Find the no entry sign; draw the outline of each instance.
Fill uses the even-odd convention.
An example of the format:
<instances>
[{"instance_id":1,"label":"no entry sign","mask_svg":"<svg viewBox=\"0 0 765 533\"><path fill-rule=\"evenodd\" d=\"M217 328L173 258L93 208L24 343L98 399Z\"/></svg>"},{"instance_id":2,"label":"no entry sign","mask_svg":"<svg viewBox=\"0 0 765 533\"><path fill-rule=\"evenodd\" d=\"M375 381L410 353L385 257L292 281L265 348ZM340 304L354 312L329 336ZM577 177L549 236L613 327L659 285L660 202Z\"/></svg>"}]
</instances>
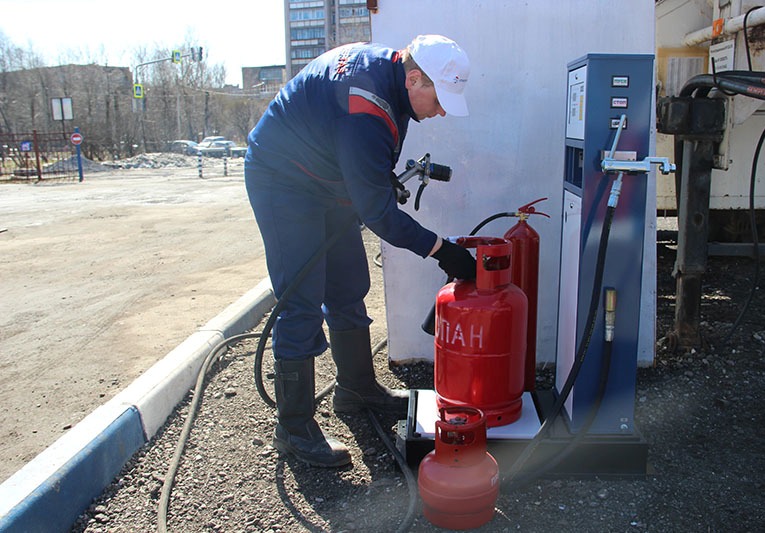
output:
<instances>
[{"instance_id":1,"label":"no entry sign","mask_svg":"<svg viewBox=\"0 0 765 533\"><path fill-rule=\"evenodd\" d=\"M70 140L73 145L79 145L83 142L83 138L82 134L78 133L72 133L70 137Z\"/></svg>"}]
</instances>

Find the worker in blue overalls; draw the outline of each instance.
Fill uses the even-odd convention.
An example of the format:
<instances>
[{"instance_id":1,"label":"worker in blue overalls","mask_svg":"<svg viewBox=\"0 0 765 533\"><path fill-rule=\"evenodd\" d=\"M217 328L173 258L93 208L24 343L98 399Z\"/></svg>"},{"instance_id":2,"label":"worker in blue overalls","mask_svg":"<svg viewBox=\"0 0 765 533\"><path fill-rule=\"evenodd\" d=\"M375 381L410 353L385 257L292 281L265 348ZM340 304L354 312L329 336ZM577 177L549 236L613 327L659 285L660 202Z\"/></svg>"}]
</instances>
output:
<instances>
[{"instance_id":1,"label":"worker in blue overalls","mask_svg":"<svg viewBox=\"0 0 765 533\"><path fill-rule=\"evenodd\" d=\"M247 191L264 244L269 275L276 298L280 298L302 268L330 236L341 231L343 235L289 296L274 326L272 344L275 361L277 418L273 447L313 466L336 467L351 462L347 447L323 433L314 419L314 358L326 351L327 341L322 328L324 319L328 325L331 351L338 370L332 406L336 412L353 412L366 408L405 415L408 399L406 392L388 389L376 381L372 360L368 317L364 302L370 283L367 259L360 232L359 221L389 244L410 250L424 258L433 256L448 275L462 279L475 278L475 261L468 251L439 237L400 209L390 181L411 119L418 121L438 115L468 115L464 92L469 73L469 58L455 42L440 35L417 36L404 51L373 44L356 43L335 48L312 61L279 92L248 137L245 176Z\"/></svg>"}]
</instances>

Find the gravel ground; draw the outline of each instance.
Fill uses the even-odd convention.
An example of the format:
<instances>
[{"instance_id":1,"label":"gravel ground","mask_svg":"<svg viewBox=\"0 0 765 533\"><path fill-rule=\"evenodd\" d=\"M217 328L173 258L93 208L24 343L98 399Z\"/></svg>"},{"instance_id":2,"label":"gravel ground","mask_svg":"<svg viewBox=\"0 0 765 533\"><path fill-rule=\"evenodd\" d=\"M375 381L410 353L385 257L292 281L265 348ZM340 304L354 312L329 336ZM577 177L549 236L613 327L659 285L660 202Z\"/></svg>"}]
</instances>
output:
<instances>
[{"instance_id":1,"label":"gravel ground","mask_svg":"<svg viewBox=\"0 0 765 533\"><path fill-rule=\"evenodd\" d=\"M649 444L650 475L640 479L540 479L515 492L500 492L494 518L478 531L626 531L677 532L762 531L765 520L765 455L762 400L765 386L765 296L759 287L744 321L727 345L720 344L751 290L754 265L751 259L712 257L704 280L703 327L710 348L685 354L670 353L659 339L655 366L638 371L636 422ZM337 470L314 469L278 455L271 446L274 412L260 400L253 381L253 357L257 339L248 339L229 351L209 372L201 404L173 486L168 515L168 530L188 532L395 531L404 521L409 500L406 478L365 416L334 415L329 397L319 405L317 416L322 426L351 446L353 466ZM132 532L156 530L159 494L189 409L188 400L180 406L152 442L136 454L114 482L73 527L74 532ZM673 241L659 242L657 327L660 337L673 328L675 284L671 274L675 253ZM384 348L375 360L381 381L392 386L432 388L432 366L423 363L389 369ZM384 339L380 271L373 267L373 290L367 303L375 321L372 339ZM331 381L331 357L321 357L317 389ZM424 519L418 509L410 531L441 531ZM396 420L380 421L392 438ZM539 383L549 383L549 374L541 373ZM376 253L376 243L369 241L370 257Z\"/></svg>"}]
</instances>

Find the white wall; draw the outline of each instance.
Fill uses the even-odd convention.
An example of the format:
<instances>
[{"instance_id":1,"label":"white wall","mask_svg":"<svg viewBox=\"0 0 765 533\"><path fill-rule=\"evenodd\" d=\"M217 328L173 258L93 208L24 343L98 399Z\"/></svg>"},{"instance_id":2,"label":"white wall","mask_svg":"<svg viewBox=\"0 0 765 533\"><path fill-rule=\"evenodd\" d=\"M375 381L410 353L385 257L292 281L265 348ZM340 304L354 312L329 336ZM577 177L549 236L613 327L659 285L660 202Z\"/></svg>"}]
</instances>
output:
<instances>
[{"instance_id":1,"label":"white wall","mask_svg":"<svg viewBox=\"0 0 765 533\"><path fill-rule=\"evenodd\" d=\"M485 217L500 211L512 211L530 201L545 196L550 199L537 206L553 218L534 217L530 222L541 237L539 309L537 352L538 361L551 361L555 359L567 70L567 63L588 53L654 53L654 0L567 0L504 1L452 0L379 0L379 13L372 15L372 40L402 49L418 33L439 33L456 40L471 58L471 75L466 92L471 116L437 118L410 124L398 172L402 171L404 161L430 152L434 162L451 166L455 172L451 183L432 182L425 190L420 211L414 213L412 200L405 206L419 222L443 235L465 235ZM390 358L395 361L433 359L433 338L420 331L420 325L445 278L433 259L424 260L411 253L383 244L383 255ZM653 358L655 301L651 294L647 299L644 358ZM516 220L502 219L487 226L480 234L501 236ZM655 247L648 245L646 261L655 265ZM417 184L408 184L414 195ZM648 281L655 288L655 279Z\"/></svg>"}]
</instances>

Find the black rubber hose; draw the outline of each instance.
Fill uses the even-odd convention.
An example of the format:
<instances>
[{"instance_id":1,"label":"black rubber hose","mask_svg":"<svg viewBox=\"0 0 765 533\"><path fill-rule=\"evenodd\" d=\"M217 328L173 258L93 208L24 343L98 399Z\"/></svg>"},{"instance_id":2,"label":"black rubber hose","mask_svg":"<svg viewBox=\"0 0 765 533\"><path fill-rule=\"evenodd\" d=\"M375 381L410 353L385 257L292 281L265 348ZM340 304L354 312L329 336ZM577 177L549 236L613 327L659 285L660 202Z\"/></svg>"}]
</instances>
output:
<instances>
[{"instance_id":1,"label":"black rubber hose","mask_svg":"<svg viewBox=\"0 0 765 533\"><path fill-rule=\"evenodd\" d=\"M205 378L210 367L230 344L249 338L260 337L259 333L247 333L233 336L223 340L211 350L200 368L188 413L173 456L171 460L163 482L158 505L157 530L160 533L167 533L167 515L170 497L175 477L187 442L203 396Z\"/></svg>"},{"instance_id":2,"label":"black rubber hose","mask_svg":"<svg viewBox=\"0 0 765 533\"><path fill-rule=\"evenodd\" d=\"M393 456L405 477L409 494L407 510L406 514L399 527L396 531L403 533L409 531L415 519L415 515L417 510L418 494L418 489L417 482L405 459L396 447L391 443L373 412L367 408L369 417L375 429L386 447Z\"/></svg>"},{"instance_id":3,"label":"black rubber hose","mask_svg":"<svg viewBox=\"0 0 765 533\"><path fill-rule=\"evenodd\" d=\"M757 83L750 83L754 80L743 79L743 77L724 76L720 74L713 75L709 74L703 74L692 77L684 86L680 93L681 97L693 96L694 91L704 89L717 88L758 99L765 100L765 86L761 81Z\"/></svg>"},{"instance_id":4,"label":"black rubber hose","mask_svg":"<svg viewBox=\"0 0 765 533\"><path fill-rule=\"evenodd\" d=\"M608 205L599 244L592 296L585 328L585 334L577 351L575 361L550 413L543 423L539 431L529 443L510 468L507 474L502 476L502 484L511 483L520 474L521 469L531 456L539 445L560 413L563 406L571 391L583 364L591 340L600 301L601 287L603 279L607 246L615 208ZM534 470L525 474L526 477L535 475Z\"/></svg>"},{"instance_id":5,"label":"black rubber hose","mask_svg":"<svg viewBox=\"0 0 765 533\"><path fill-rule=\"evenodd\" d=\"M702 96L706 96L711 88L717 87L725 92L729 91L759 99L765 100L765 72L751 72L751 60L748 56L749 64L749 71L727 71L713 75L699 75L692 78L688 81L681 91L680 96ZM756 177L756 170L762 145L765 137L764 129L757 144L750 173L749 210L755 268L752 287L745 303L730 330L722 341L724 345L729 342L733 334L739 326L750 305L753 298L759 276L759 245L754 204L754 197ZM763 6L758 6L747 11L744 21L744 33L747 50L749 56L748 40L746 33L746 21L750 13ZM675 145L677 154L682 142L676 140ZM679 166L676 175L676 185L679 172ZM680 195L678 186L676 194Z\"/></svg>"},{"instance_id":6,"label":"black rubber hose","mask_svg":"<svg viewBox=\"0 0 765 533\"><path fill-rule=\"evenodd\" d=\"M513 217L517 216L516 213L510 212L501 212L490 216L485 219L478 224L468 235L473 236L479 231L486 225L491 222L497 219L505 217Z\"/></svg>"},{"instance_id":7,"label":"black rubber hose","mask_svg":"<svg viewBox=\"0 0 765 533\"><path fill-rule=\"evenodd\" d=\"M345 232L338 231L325 242L309 260L284 292L272 311L264 327L263 331L259 334L260 338L255 357L254 368L256 387L263 401L271 407L275 407L276 403L267 392L263 383L262 366L266 340L270 335L277 316L283 307L285 302L310 270L327 252ZM403 532L408 531L414 521L417 505L417 485L413 474L398 450L392 444L372 412L368 411L373 424L385 446L390 450L403 473L406 479L409 496L409 502L406 515L397 531ZM334 388L334 382L317 394L314 401L318 401L329 393ZM387 338L375 346L372 351L373 356L387 345ZM348 223L358 223L355 215Z\"/></svg>"},{"instance_id":8,"label":"black rubber hose","mask_svg":"<svg viewBox=\"0 0 765 533\"><path fill-rule=\"evenodd\" d=\"M759 249L759 242L756 221L756 213L754 203L755 193L756 171L760 154L765 138L765 130L763 130L759 138L753 158L750 175L749 208L751 232L753 245L754 271L751 288L748 297L737 318L729 331L723 341L723 345L727 345L732 336L739 326L748 310L755 293L759 277L760 260Z\"/></svg>"},{"instance_id":9,"label":"black rubber hose","mask_svg":"<svg viewBox=\"0 0 765 533\"><path fill-rule=\"evenodd\" d=\"M330 236L301 269L279 299L263 329L256 351L254 363L254 376L255 384L259 394L265 403L271 407L276 407L276 403L270 396L263 383L262 364L266 341L269 337L278 316L291 295L311 270L324 256L331 247L344 235L345 231L341 230ZM319 399L330 392L334 385L332 384L322 391L315 398ZM343 227L358 223L358 219L354 214Z\"/></svg>"},{"instance_id":10,"label":"black rubber hose","mask_svg":"<svg viewBox=\"0 0 765 533\"><path fill-rule=\"evenodd\" d=\"M748 32L747 23L749 15L754 11L764 6L756 6L749 9L746 13L744 17L743 24L743 31L744 41L746 52L748 67L751 72L752 66L751 56L750 45L748 37Z\"/></svg>"},{"instance_id":11,"label":"black rubber hose","mask_svg":"<svg viewBox=\"0 0 765 533\"><path fill-rule=\"evenodd\" d=\"M418 188L415 199L415 202L414 207L415 211L418 211L420 206L420 202L421 198L426 186L426 184L423 180Z\"/></svg>"},{"instance_id":12,"label":"black rubber hose","mask_svg":"<svg viewBox=\"0 0 765 533\"><path fill-rule=\"evenodd\" d=\"M765 79L765 72L754 71L750 70L731 70L719 72L717 73L717 77L728 78L739 78L743 81L751 81L759 83L763 83Z\"/></svg>"},{"instance_id":13,"label":"black rubber hose","mask_svg":"<svg viewBox=\"0 0 765 533\"><path fill-rule=\"evenodd\" d=\"M519 475L512 479L508 487L502 487L508 490L516 490L522 488L530 482L544 475L568 457L579 445L589 432L596 418L605 395L608 382L611 365L613 346L613 341L605 341L598 389L593 405L589 409L586 420L574 437L567 443L563 450L546 462L539 468L533 471Z\"/></svg>"},{"instance_id":14,"label":"black rubber hose","mask_svg":"<svg viewBox=\"0 0 765 533\"><path fill-rule=\"evenodd\" d=\"M167 515L170 497L176 474L202 398L205 378L210 367L219 357L223 350L232 344L250 338L260 338L255 360L255 372L256 386L264 402L274 408L275 403L265 390L262 379L262 364L265 341L270 334L276 317L282 306L276 304L262 332L239 334L223 340L210 351L199 371L191 405L163 484L158 505L158 522L157 529L159 533L167 533ZM405 476L409 495L409 503L406 515L398 531L408 531L414 520L417 501L417 486L413 474L398 450L392 444L372 412L369 410L369 415L382 441L391 452ZM286 290L278 302L284 302L316 263L339 238L344 232L340 231L335 234L314 254L300 271L290 286ZM316 396L315 401L319 401L332 390L335 384L331 384ZM377 344L372 350L373 356L387 345L387 337ZM356 223L355 215L350 222Z\"/></svg>"}]
</instances>

